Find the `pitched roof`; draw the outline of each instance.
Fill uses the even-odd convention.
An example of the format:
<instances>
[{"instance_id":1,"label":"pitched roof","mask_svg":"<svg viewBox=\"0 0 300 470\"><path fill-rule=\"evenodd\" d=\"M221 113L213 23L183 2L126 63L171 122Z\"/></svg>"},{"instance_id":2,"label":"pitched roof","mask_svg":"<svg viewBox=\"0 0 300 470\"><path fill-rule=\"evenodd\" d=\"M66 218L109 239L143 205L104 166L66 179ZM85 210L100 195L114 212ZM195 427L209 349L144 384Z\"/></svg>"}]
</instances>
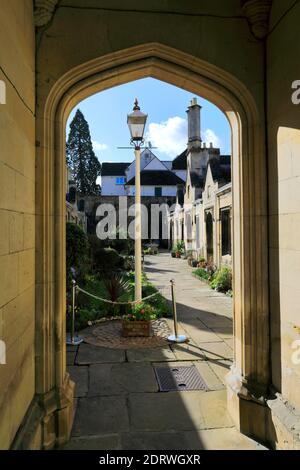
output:
<instances>
[{"instance_id":1,"label":"pitched roof","mask_svg":"<svg viewBox=\"0 0 300 470\"><path fill-rule=\"evenodd\" d=\"M204 186L204 177L197 172L195 171L191 171L190 174L191 183L192 187L199 188L203 188Z\"/></svg>"},{"instance_id":2,"label":"pitched roof","mask_svg":"<svg viewBox=\"0 0 300 470\"><path fill-rule=\"evenodd\" d=\"M112 163L104 162L103 164L102 162L101 176L125 176L125 172L126 168L131 164L129 163Z\"/></svg>"},{"instance_id":3,"label":"pitched roof","mask_svg":"<svg viewBox=\"0 0 300 470\"><path fill-rule=\"evenodd\" d=\"M211 158L209 161L209 165L211 169L213 180L218 182L219 186L220 187L230 182L231 180L231 173L230 156L222 156L223 158L219 160L215 158ZM222 161L227 163L221 163Z\"/></svg>"},{"instance_id":4,"label":"pitched roof","mask_svg":"<svg viewBox=\"0 0 300 470\"><path fill-rule=\"evenodd\" d=\"M167 171L155 170L142 170L141 173L141 185L147 186L148 185L173 186L180 184L184 184L184 181L176 175L170 171L166 170ZM131 178L125 185L135 185L135 177Z\"/></svg>"},{"instance_id":5,"label":"pitched roof","mask_svg":"<svg viewBox=\"0 0 300 470\"><path fill-rule=\"evenodd\" d=\"M184 150L184 151L173 160L172 167L173 170L186 170L187 168L187 149Z\"/></svg>"}]
</instances>

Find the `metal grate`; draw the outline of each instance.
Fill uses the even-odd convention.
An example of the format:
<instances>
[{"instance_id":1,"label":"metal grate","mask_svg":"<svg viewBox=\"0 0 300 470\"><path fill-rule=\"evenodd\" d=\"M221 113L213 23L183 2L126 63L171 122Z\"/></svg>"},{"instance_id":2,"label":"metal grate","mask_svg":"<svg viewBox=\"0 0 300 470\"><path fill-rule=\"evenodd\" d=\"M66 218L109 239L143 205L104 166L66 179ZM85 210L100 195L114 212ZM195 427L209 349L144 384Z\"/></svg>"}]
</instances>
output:
<instances>
[{"instance_id":1,"label":"metal grate","mask_svg":"<svg viewBox=\"0 0 300 470\"><path fill-rule=\"evenodd\" d=\"M196 365L190 366L182 366L174 367L158 366L154 368L157 380L159 386L159 390L164 392L171 391L175 391L208 390L208 387L195 366Z\"/></svg>"}]
</instances>

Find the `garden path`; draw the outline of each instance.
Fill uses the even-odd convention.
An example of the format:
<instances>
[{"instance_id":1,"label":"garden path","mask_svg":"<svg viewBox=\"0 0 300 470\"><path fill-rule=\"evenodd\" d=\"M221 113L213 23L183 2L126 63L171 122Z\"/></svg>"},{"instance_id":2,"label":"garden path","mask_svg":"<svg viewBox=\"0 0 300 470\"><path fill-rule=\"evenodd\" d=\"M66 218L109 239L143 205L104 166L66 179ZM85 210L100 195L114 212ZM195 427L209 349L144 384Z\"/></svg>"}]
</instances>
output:
<instances>
[{"instance_id":1,"label":"garden path","mask_svg":"<svg viewBox=\"0 0 300 470\"><path fill-rule=\"evenodd\" d=\"M64 449L128 450L137 449L143 450L264 449L261 445L241 434L235 429L226 409L226 394L224 378L228 371L233 357L232 342L232 299L212 290L204 283L192 276L192 270L184 259L172 259L168 253L163 253L156 256L147 256L145 260L145 270L149 279L170 299L170 279L174 279L180 332L189 337L189 343L179 345L167 345L162 348L125 350L99 347L84 343L77 347L68 347L67 354L68 369L76 385L76 399L75 416L71 439ZM159 392L154 370L155 365L164 365L169 368L192 364L196 366L208 386L208 391L189 391ZM167 321L172 329L172 320Z\"/></svg>"}]
</instances>

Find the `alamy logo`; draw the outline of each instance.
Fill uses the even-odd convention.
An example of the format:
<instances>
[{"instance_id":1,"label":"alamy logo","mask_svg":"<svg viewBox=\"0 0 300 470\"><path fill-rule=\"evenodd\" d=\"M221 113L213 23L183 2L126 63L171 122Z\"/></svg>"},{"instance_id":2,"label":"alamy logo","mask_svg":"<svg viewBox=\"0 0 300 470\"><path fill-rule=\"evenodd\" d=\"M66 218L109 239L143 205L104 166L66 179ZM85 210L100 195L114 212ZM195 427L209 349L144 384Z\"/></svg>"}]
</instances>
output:
<instances>
[{"instance_id":1,"label":"alamy logo","mask_svg":"<svg viewBox=\"0 0 300 470\"><path fill-rule=\"evenodd\" d=\"M291 346L292 349L296 349L295 350L292 354L291 359L293 364L295 365L299 365L300 363L300 340L294 340Z\"/></svg>"},{"instance_id":2,"label":"alamy logo","mask_svg":"<svg viewBox=\"0 0 300 470\"><path fill-rule=\"evenodd\" d=\"M0 80L0 104L6 104L6 85L4 81L2 80Z\"/></svg>"},{"instance_id":3,"label":"alamy logo","mask_svg":"<svg viewBox=\"0 0 300 470\"><path fill-rule=\"evenodd\" d=\"M6 345L4 341L0 340L0 365L5 365L6 363Z\"/></svg>"},{"instance_id":4,"label":"alamy logo","mask_svg":"<svg viewBox=\"0 0 300 470\"><path fill-rule=\"evenodd\" d=\"M300 103L300 80L295 80L292 84L291 88L295 90L292 94L291 99L293 104L295 105L299 105Z\"/></svg>"}]
</instances>

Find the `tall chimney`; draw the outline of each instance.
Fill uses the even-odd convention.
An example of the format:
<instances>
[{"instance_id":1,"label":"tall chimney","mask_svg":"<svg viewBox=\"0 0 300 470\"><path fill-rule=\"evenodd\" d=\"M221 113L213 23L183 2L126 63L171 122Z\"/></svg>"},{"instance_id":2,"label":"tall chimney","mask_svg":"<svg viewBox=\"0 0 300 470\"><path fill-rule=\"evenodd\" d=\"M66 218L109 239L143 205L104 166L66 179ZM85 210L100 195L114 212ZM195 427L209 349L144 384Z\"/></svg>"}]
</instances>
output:
<instances>
[{"instance_id":1,"label":"tall chimney","mask_svg":"<svg viewBox=\"0 0 300 470\"><path fill-rule=\"evenodd\" d=\"M188 145L189 147L194 146L200 146L201 144L200 118L200 113L201 107L197 102L197 98L194 97L191 101L191 103L187 110L188 120Z\"/></svg>"}]
</instances>

